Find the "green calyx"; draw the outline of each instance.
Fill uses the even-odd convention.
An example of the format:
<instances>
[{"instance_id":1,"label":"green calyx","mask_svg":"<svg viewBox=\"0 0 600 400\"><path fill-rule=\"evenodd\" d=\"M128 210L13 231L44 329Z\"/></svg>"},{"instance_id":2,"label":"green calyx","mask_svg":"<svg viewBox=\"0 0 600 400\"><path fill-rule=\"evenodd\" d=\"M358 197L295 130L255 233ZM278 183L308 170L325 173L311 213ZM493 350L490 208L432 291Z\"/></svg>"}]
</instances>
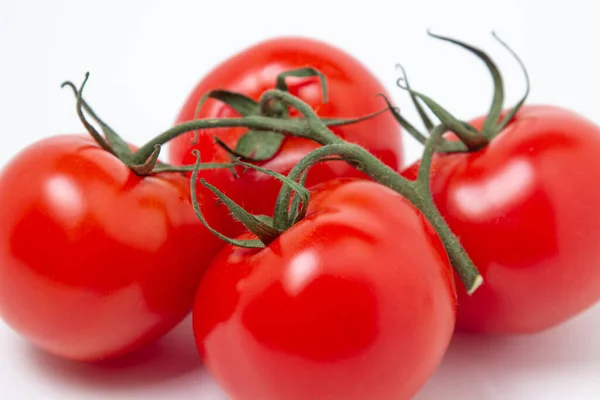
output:
<instances>
[{"instance_id":1,"label":"green calyx","mask_svg":"<svg viewBox=\"0 0 600 400\"><path fill-rule=\"evenodd\" d=\"M100 118L82 97L83 91L89 77L89 73L86 73L84 80L79 89L71 82L67 81L62 83L61 87L67 87L71 89L76 97L76 102L77 114L81 122L92 137L100 147L113 155L126 165L135 173L141 176L146 176L155 173L180 172L193 171L196 167L195 165L181 166L174 166L158 161L162 143L152 143L150 152L142 157L139 157L139 151L135 153L131 151L130 146L106 123ZM228 168L231 169L234 164L206 163L196 168L201 169ZM86 119L85 112L89 115L95 123L101 127L102 134Z\"/></svg>"},{"instance_id":2,"label":"green calyx","mask_svg":"<svg viewBox=\"0 0 600 400\"><path fill-rule=\"evenodd\" d=\"M467 50L483 61L492 76L494 87L494 93L492 102L481 130L479 131L469 124L456 118L449 112L430 97L412 89L408 82L404 68L400 65L396 66L401 70L403 76L397 82L398 86L409 93L427 130L427 134L422 133L400 115L387 99L388 106L396 119L407 131L413 137L421 143L425 145L428 136L431 132L434 125L421 105L422 102L436 116L439 121L458 137L459 141L449 141L443 138L437 149L437 153L469 152L481 150L503 130L522 106L529 94L530 84L528 73L522 61L512 49L493 32L493 36L501 45L507 49L519 64L525 77L526 85L526 90L524 95L517 104L510 109L500 121L504 99L504 85L500 71L492 59L483 51L466 43L447 37L428 32L429 36L454 44Z\"/></svg>"},{"instance_id":3,"label":"green calyx","mask_svg":"<svg viewBox=\"0 0 600 400\"><path fill-rule=\"evenodd\" d=\"M285 119L289 118L289 109L285 103L275 100L260 103L242 94L220 89L210 91L203 96L198 103L195 112L195 119L197 119L203 106L208 98L212 98L228 105L243 117L260 116ZM250 130L239 139L235 149L226 149L229 153L248 161L264 161L272 158L279 150L285 137L282 133L266 130ZM289 91L286 79L290 77L304 78L316 76L320 79L324 103L328 101L328 90L325 76L319 71L311 67L306 67L283 72L276 77L276 89L285 92ZM198 135L197 129L194 135Z\"/></svg>"}]
</instances>

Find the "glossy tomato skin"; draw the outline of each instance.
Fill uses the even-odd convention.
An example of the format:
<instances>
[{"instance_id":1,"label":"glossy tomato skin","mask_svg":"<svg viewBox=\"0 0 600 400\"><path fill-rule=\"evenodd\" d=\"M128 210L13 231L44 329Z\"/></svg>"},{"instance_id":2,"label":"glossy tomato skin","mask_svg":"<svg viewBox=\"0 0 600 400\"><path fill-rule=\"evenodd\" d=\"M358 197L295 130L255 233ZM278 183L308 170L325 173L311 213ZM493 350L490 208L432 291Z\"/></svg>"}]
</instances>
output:
<instances>
[{"instance_id":1,"label":"glossy tomato skin","mask_svg":"<svg viewBox=\"0 0 600 400\"><path fill-rule=\"evenodd\" d=\"M195 338L207 368L232 398L237 400L314 399L392 399L411 399L439 364L450 340L454 327L456 295L451 267L439 239L418 211L398 194L371 181L342 179L326 182L315 189L306 218L284 233L266 248L258 251L228 246L215 258L199 288L193 313Z\"/></svg>"},{"instance_id":2,"label":"glossy tomato skin","mask_svg":"<svg viewBox=\"0 0 600 400\"><path fill-rule=\"evenodd\" d=\"M225 89L241 93L256 100L267 90L275 87L276 76L285 71L310 66L317 68L327 77L329 101L324 104L319 78L291 78L287 80L290 92L311 106L321 118L360 117L385 108L385 103L376 94L387 94L384 87L364 65L350 55L335 47L312 39L293 37L285 37L265 41L250 47L221 63L200 81L186 100L176 120L179 123L194 119L197 103L206 92L215 89ZM202 171L200 175L252 212L271 216L280 186L278 181L252 169L236 180L227 170ZM332 128L335 133L348 141L360 144L396 171L402 164L402 148L399 124L393 118L389 112L368 121L348 126ZM246 130L241 128L201 131L198 143L193 145L193 132L183 135L170 143L169 152L170 161L177 165L194 163L195 159L191 152L193 148L200 150L203 161L228 162L228 155L213 142L215 134L233 149ZM288 137L275 157L260 165L285 174L306 154L319 146L315 143L304 139ZM337 177L362 176L344 162L326 162L312 168L307 181L308 186ZM223 118L239 116L234 110L220 102L210 99L203 106L199 118ZM248 190L260 192L262 196L248 196Z\"/></svg>"},{"instance_id":3,"label":"glossy tomato skin","mask_svg":"<svg viewBox=\"0 0 600 400\"><path fill-rule=\"evenodd\" d=\"M600 200L600 187L596 182L600 172L600 129L591 122L565 109L540 105L523 107L509 126L485 149L476 153L439 156L434 161L432 176L432 189L436 203L451 228L457 235L483 276L484 284L470 298L459 284L457 329L461 331L505 334L538 332L562 323L600 300L600 214L596 211ZM407 178L415 175L416 164L403 173ZM483 118L472 121L477 128L481 127Z\"/></svg>"},{"instance_id":4,"label":"glossy tomato skin","mask_svg":"<svg viewBox=\"0 0 600 400\"><path fill-rule=\"evenodd\" d=\"M178 173L142 178L134 174L117 159L97 146L89 136L65 135L41 140L22 151L5 166L0 174L0 309L0 315L12 329L46 351L67 359L93 361L115 357L134 350L161 336L186 316L191 309L196 288L207 263L222 247L221 242L200 225L191 207L188 179Z\"/></svg>"}]
</instances>

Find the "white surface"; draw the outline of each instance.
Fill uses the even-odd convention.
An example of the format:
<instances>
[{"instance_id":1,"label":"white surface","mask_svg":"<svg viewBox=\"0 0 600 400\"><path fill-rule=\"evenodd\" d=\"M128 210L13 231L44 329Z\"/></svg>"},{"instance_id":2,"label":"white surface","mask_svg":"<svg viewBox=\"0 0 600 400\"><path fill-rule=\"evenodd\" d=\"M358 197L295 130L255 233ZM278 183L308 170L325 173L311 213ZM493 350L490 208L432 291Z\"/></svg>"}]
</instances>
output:
<instances>
[{"instance_id":1,"label":"white surface","mask_svg":"<svg viewBox=\"0 0 600 400\"><path fill-rule=\"evenodd\" d=\"M513 103L523 91L523 81L516 63L487 33L494 28L523 58L531 74L533 88L530 101L568 106L600 124L600 117L597 42L600 33L594 1L480 1L374 1L363 2L303 1L303 8L293 7L292 2L262 1L51 1L1 0L0 5L0 112L2 124L1 165L20 149L37 139L57 133L83 131L74 113L74 101L71 93L58 87L64 79L80 82L86 70L92 73L85 95L102 117L128 139L139 144L170 126L186 95L207 70L232 53L265 38L280 35L307 35L333 43L357 56L387 84L395 100L412 121L416 116L405 94L394 86L398 74L393 65L402 61L415 88L432 95L464 120L486 111L491 98L491 82L483 65L464 51L426 37L428 26L485 48L498 62L507 81L508 101ZM571 322L541 335L519 338L456 338L441 368L419 395L417 400L551 400L600 398L600 341L600 310L599 306ZM188 321L164 340L137 355L105 368L63 362L34 350L0 322L0 400L143 399L222 399L226 398L198 363ZM407 160L415 160L420 147L406 138Z\"/></svg>"}]
</instances>

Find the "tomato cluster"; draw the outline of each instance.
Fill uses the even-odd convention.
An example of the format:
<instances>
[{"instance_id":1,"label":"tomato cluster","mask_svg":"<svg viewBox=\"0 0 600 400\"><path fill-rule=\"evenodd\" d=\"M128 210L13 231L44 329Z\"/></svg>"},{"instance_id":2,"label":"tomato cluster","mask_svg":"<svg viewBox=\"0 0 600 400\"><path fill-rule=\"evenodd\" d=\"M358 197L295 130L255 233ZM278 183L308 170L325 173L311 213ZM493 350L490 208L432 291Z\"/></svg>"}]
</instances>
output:
<instances>
[{"instance_id":1,"label":"tomato cluster","mask_svg":"<svg viewBox=\"0 0 600 400\"><path fill-rule=\"evenodd\" d=\"M600 219L594 209L600 202L600 191L591 181L600 171L600 127L573 112L553 106L522 105L502 110L502 85L496 66L483 52L459 41L441 37L480 56L493 74L496 93L489 113L467 123L459 121L433 100L402 83L418 107L428 132L420 134L390 103L384 86L356 59L331 45L305 38L282 38L264 41L228 59L203 78L186 99L173 128L138 148L129 145L95 114L82 97L83 85L76 90L78 114L90 135L63 135L46 138L20 151L0 173L0 316L10 327L37 346L57 356L77 361L98 361L128 354L163 336L192 311L194 335L202 362L231 397L237 399L411 399L439 366L455 330L484 334L510 334L539 332L564 322L599 301ZM401 132L410 133L425 144L422 160L408 167L403 164ZM157 161L162 143L169 145L169 164ZM440 119L433 125L423 106Z\"/></svg>"}]
</instances>

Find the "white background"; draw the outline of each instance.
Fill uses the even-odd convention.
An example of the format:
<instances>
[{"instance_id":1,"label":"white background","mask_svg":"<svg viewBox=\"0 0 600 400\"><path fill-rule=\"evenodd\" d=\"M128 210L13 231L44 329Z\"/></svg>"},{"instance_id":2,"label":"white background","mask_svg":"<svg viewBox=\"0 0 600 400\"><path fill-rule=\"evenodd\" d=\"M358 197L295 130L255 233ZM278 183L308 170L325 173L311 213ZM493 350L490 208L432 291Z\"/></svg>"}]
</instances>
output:
<instances>
[{"instance_id":1,"label":"white background","mask_svg":"<svg viewBox=\"0 0 600 400\"><path fill-rule=\"evenodd\" d=\"M85 95L102 117L129 140L139 144L169 127L188 93L205 72L231 54L264 38L282 35L306 35L337 45L359 58L384 82L407 118L416 118L406 95L394 85L398 74L393 66L399 61L407 68L413 87L433 96L460 118L467 119L485 112L491 99L491 81L483 65L464 51L426 36L428 26L484 48L497 60L507 81L508 102L516 101L524 88L517 64L488 34L493 28L522 56L532 77L531 103L549 103L571 108L600 124L598 40L600 33L594 1L482 1L308 1L297 2L275 1L46 1L0 0L0 166L26 145L48 135L83 131L76 117L72 93L59 87L63 80L81 81L86 71L92 72ZM418 396L419 400L471 400L600 399L600 310L598 306L565 325L537 336L502 338L456 337L441 368ZM196 355L188 320L162 341L136 355L103 367L68 363L37 352L0 322L0 400L133 399L223 399L227 398L202 368ZM411 139L405 139L407 160L417 159L419 148Z\"/></svg>"}]
</instances>

